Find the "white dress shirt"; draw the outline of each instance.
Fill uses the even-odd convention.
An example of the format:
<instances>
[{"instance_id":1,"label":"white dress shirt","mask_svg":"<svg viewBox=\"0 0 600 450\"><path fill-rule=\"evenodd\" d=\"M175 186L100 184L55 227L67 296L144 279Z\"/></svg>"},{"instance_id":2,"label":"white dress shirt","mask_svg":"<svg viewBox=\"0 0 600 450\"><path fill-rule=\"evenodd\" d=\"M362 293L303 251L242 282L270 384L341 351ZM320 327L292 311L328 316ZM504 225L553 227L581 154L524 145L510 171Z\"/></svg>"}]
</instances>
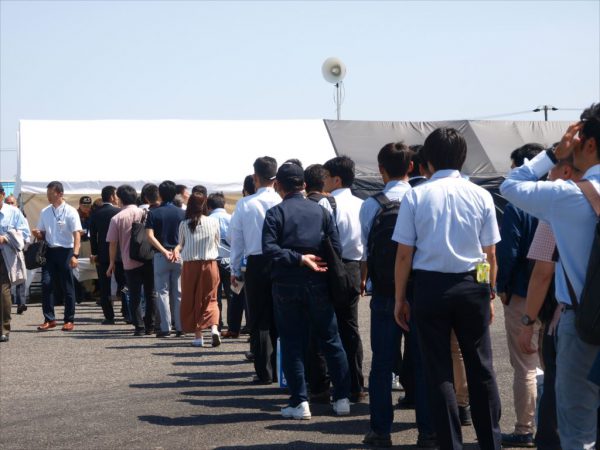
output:
<instances>
[{"instance_id":1,"label":"white dress shirt","mask_svg":"<svg viewBox=\"0 0 600 450\"><path fill-rule=\"evenodd\" d=\"M332 194L336 202L336 221L342 248L342 258L346 260L360 261L363 256L363 246L361 238L360 212L363 201L352 194L350 188L341 188L333 191Z\"/></svg>"},{"instance_id":2,"label":"white dress shirt","mask_svg":"<svg viewBox=\"0 0 600 450\"><path fill-rule=\"evenodd\" d=\"M229 240L231 247L231 262L232 274L239 276L241 273L241 264L244 256L257 255L262 254L262 230L265 216L268 209L281 202L281 198L272 187L261 187L255 194L243 198L238 201L234 212L231 219L229 230Z\"/></svg>"},{"instance_id":3,"label":"white dress shirt","mask_svg":"<svg viewBox=\"0 0 600 450\"><path fill-rule=\"evenodd\" d=\"M45 239L50 247L74 248L74 240L73 233L77 231L82 231L81 221L78 213L76 209L64 202L57 209L53 205L49 205L41 211L37 228L42 231L45 231Z\"/></svg>"},{"instance_id":4,"label":"white dress shirt","mask_svg":"<svg viewBox=\"0 0 600 450\"><path fill-rule=\"evenodd\" d=\"M417 269L447 273L462 273L474 270L482 255L482 247L492 245L500 241L500 237L495 212L495 208L491 194L484 189L465 179L455 170L438 170L428 182L415 187L406 194L402 202L392 239L401 244L417 247L413 259L413 269Z\"/></svg>"}]
</instances>

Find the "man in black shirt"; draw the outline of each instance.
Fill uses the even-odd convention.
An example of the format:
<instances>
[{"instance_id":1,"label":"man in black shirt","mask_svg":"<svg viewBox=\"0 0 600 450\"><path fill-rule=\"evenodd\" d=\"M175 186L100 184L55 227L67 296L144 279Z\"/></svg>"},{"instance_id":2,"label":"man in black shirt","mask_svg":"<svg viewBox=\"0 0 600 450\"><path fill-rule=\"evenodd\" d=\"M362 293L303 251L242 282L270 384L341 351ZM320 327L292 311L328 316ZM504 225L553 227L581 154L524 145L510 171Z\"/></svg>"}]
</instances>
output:
<instances>
[{"instance_id":1,"label":"man in black shirt","mask_svg":"<svg viewBox=\"0 0 600 450\"><path fill-rule=\"evenodd\" d=\"M304 370L304 359L310 326L312 330L321 340L335 389L333 409L337 415L345 415L350 413L349 393L350 383L348 364L339 334L334 309L328 298L327 268L323 258L323 236L328 236L337 252L341 254L341 247L337 231L330 214L318 205L304 198L301 192L304 188L304 176L302 168L292 163L285 163L277 171L275 187L284 201L267 211L263 227L262 244L263 254L272 260L273 300L275 318L281 341L281 355L282 367L291 393L289 405L281 410L283 417L297 419L309 419L311 415L308 403Z\"/></svg>"}]
</instances>

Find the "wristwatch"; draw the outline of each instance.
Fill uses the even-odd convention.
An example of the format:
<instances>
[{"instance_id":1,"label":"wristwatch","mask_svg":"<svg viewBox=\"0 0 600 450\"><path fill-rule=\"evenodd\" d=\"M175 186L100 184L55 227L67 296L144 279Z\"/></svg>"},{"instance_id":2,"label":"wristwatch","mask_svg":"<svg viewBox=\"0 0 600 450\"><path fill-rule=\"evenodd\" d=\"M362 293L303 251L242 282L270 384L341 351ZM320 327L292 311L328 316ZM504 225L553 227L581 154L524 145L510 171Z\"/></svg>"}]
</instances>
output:
<instances>
[{"instance_id":1,"label":"wristwatch","mask_svg":"<svg viewBox=\"0 0 600 450\"><path fill-rule=\"evenodd\" d=\"M529 326L534 324L537 321L533 319L532 319L526 314L524 314L521 319L521 323L525 326Z\"/></svg>"},{"instance_id":2,"label":"wristwatch","mask_svg":"<svg viewBox=\"0 0 600 450\"><path fill-rule=\"evenodd\" d=\"M79 258L79 254L73 253L73 255L71 255L77 259Z\"/></svg>"},{"instance_id":3,"label":"wristwatch","mask_svg":"<svg viewBox=\"0 0 600 450\"><path fill-rule=\"evenodd\" d=\"M551 147L546 150L546 154L548 157L552 162L552 163L557 164L558 160L554 152L554 148Z\"/></svg>"}]
</instances>

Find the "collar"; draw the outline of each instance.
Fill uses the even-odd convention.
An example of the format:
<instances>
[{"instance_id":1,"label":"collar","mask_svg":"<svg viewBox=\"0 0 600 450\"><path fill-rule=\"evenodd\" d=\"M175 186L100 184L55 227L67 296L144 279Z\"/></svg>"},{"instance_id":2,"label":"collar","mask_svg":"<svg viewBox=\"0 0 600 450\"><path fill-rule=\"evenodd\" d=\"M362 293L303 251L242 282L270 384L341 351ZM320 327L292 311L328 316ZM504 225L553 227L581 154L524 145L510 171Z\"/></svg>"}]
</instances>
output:
<instances>
[{"instance_id":1,"label":"collar","mask_svg":"<svg viewBox=\"0 0 600 450\"><path fill-rule=\"evenodd\" d=\"M349 188L340 188L331 192L331 195L335 196L333 197L348 195L352 195L351 193L351 189Z\"/></svg>"},{"instance_id":2,"label":"collar","mask_svg":"<svg viewBox=\"0 0 600 450\"><path fill-rule=\"evenodd\" d=\"M57 207L54 207L54 205L50 204L51 208L56 211L60 209L60 208L65 206L66 202L63 200L61 204Z\"/></svg>"},{"instance_id":3,"label":"collar","mask_svg":"<svg viewBox=\"0 0 600 450\"><path fill-rule=\"evenodd\" d=\"M283 199L284 201L287 200L295 198L299 198L304 199L304 197L302 193L300 192L294 192L287 194Z\"/></svg>"},{"instance_id":4,"label":"collar","mask_svg":"<svg viewBox=\"0 0 600 450\"><path fill-rule=\"evenodd\" d=\"M160 207L168 206L170 205L174 206L172 202L162 202L160 205Z\"/></svg>"},{"instance_id":5,"label":"collar","mask_svg":"<svg viewBox=\"0 0 600 450\"><path fill-rule=\"evenodd\" d=\"M266 192L271 192L275 193L275 191L273 187L262 187L258 189L255 194L258 195L259 195Z\"/></svg>"},{"instance_id":6,"label":"collar","mask_svg":"<svg viewBox=\"0 0 600 450\"><path fill-rule=\"evenodd\" d=\"M218 213L226 213L226 210L223 208L216 208L211 212L210 216L211 214L211 216Z\"/></svg>"},{"instance_id":7,"label":"collar","mask_svg":"<svg viewBox=\"0 0 600 450\"><path fill-rule=\"evenodd\" d=\"M600 164L596 164L588 169L583 176L582 179L587 179L591 176L596 176L600 175Z\"/></svg>"},{"instance_id":8,"label":"collar","mask_svg":"<svg viewBox=\"0 0 600 450\"><path fill-rule=\"evenodd\" d=\"M391 180L384 186L384 191L386 191L390 190L395 187L401 186L405 186L410 187L409 183L403 180Z\"/></svg>"},{"instance_id":9,"label":"collar","mask_svg":"<svg viewBox=\"0 0 600 450\"><path fill-rule=\"evenodd\" d=\"M133 204L128 205L124 206L123 210L127 209L136 208L136 209L138 208L137 205Z\"/></svg>"},{"instance_id":10,"label":"collar","mask_svg":"<svg viewBox=\"0 0 600 450\"><path fill-rule=\"evenodd\" d=\"M443 170L439 170L434 173L431 177L430 180L445 178L460 178L462 177L459 171L458 170L450 169L445 169Z\"/></svg>"}]
</instances>

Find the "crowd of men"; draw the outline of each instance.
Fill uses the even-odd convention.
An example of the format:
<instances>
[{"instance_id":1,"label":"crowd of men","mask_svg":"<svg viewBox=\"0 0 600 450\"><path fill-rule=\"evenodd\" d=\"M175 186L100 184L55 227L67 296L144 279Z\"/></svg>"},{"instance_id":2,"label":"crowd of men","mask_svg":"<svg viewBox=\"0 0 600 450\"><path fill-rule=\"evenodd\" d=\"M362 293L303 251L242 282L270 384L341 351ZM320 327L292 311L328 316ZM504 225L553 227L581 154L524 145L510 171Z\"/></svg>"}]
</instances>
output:
<instances>
[{"instance_id":1,"label":"crowd of men","mask_svg":"<svg viewBox=\"0 0 600 450\"><path fill-rule=\"evenodd\" d=\"M480 448L529 447L566 450L595 448L600 402L600 346L582 340L575 328L576 309L584 286L594 229L600 213L600 104L592 105L552 148L527 143L510 154L513 169L499 188L508 202L499 224L492 195L460 173L467 155L466 141L455 128L433 130L422 146L410 147L401 142L387 144L378 152L377 161L385 188L364 201L353 195L354 161L343 155L304 169L299 160L288 160L279 166L273 157L258 157L232 216L226 212L223 193L208 194L202 185L189 190L170 181L143 186L140 196L131 185L103 187L100 201L87 218L65 202L60 181L47 184L48 203L31 235L49 244L42 276L44 321L37 329L44 332L57 326L53 303L60 294L65 304L63 331L74 330L76 291L72 270L77 267L82 236L89 238L106 326L116 323L111 296L111 277L127 292L123 303L135 335L181 336L181 261L177 258L178 232L190 196L207 196L208 214L219 221L221 240L219 244L220 297L228 301L228 318L219 320L222 338L238 338L244 309L250 334L249 359L253 360L257 385L277 382L275 346L280 338L282 367L290 393L289 404L280 411L284 418L311 419L310 403L331 403L335 415L350 415L352 403L370 401L370 427L362 442L378 447L390 447L393 416L392 386L398 375L407 394L399 406L415 408L419 448L462 449L462 426L473 424ZM2 342L8 341L10 329L10 286L23 282L18 257L31 233L22 212L9 204L0 185L0 280L2 291ZM500 431L501 406L493 365L490 331L496 296L502 304L513 379L515 426L508 434ZM372 363L366 389L363 371L363 348L358 321L358 301L370 292ZM545 369L542 398L538 399L537 368Z\"/></svg>"}]
</instances>

